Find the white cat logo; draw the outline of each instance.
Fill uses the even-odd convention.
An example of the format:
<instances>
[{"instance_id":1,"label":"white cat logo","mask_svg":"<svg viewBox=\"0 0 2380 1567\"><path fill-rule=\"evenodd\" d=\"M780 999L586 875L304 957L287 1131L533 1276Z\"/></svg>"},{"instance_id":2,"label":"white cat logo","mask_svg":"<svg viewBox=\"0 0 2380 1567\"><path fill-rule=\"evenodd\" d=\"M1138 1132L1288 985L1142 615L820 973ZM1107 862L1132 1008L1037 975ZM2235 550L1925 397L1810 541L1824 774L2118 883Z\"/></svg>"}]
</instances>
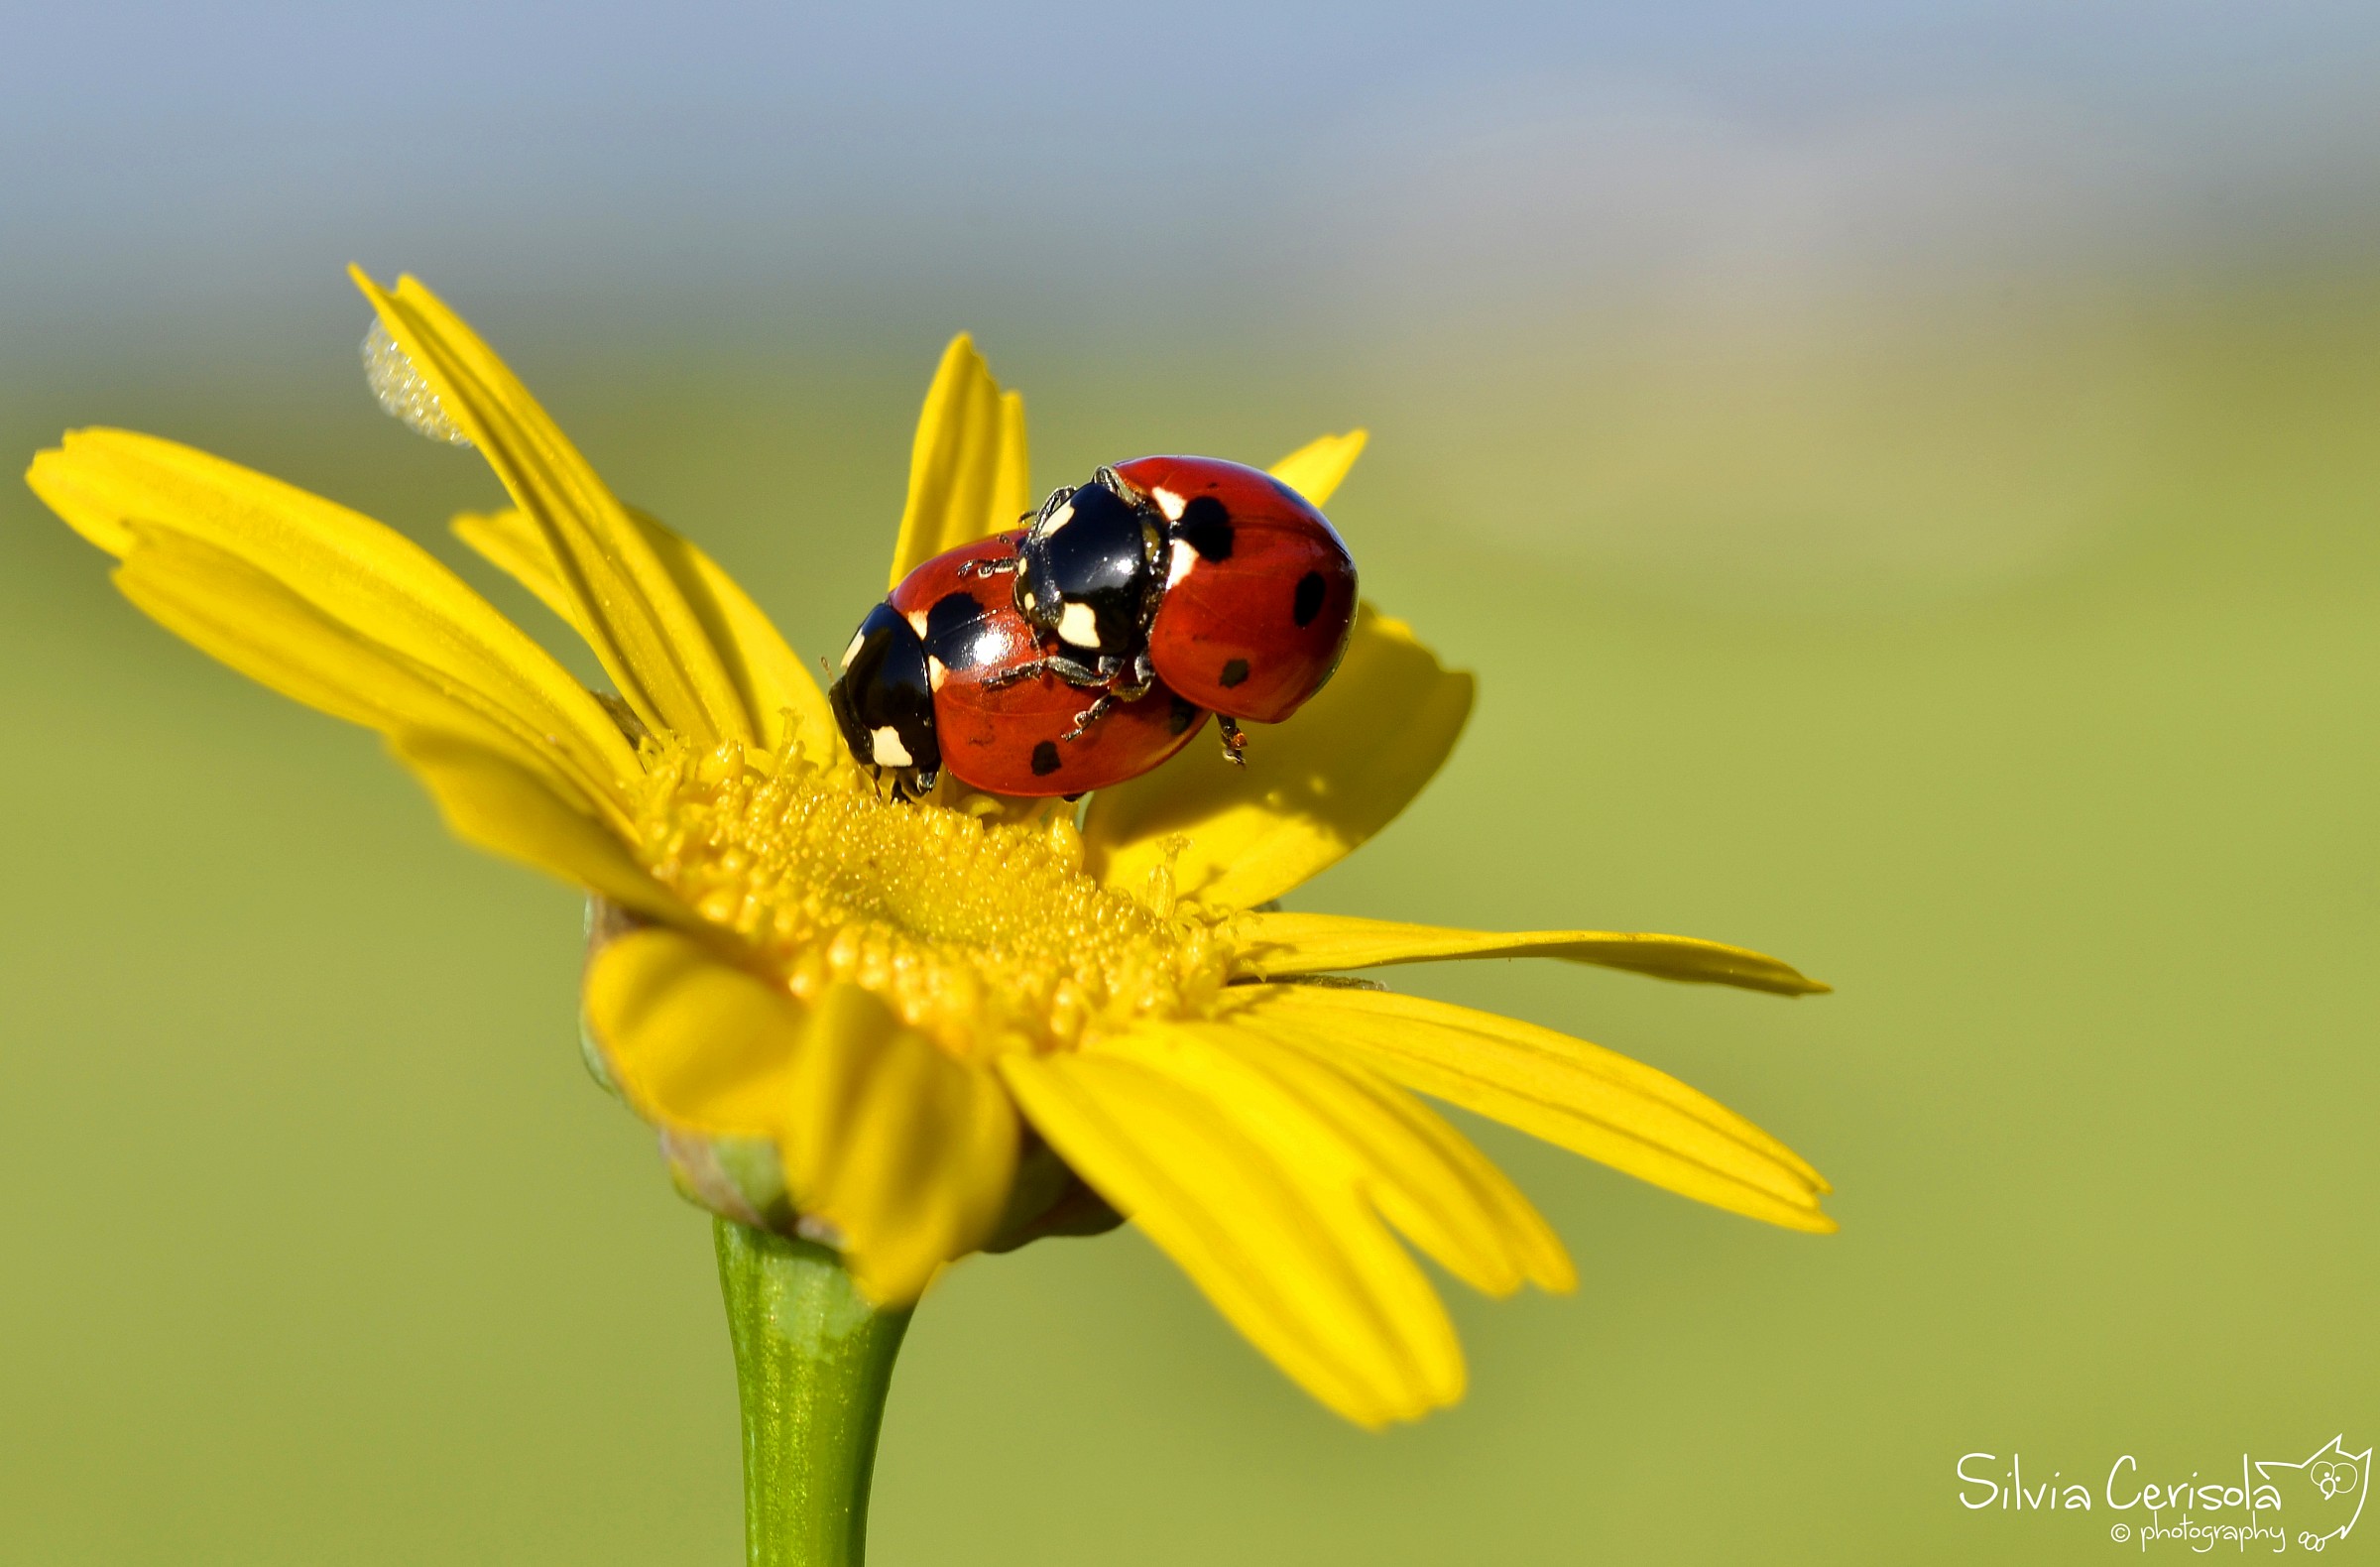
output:
<instances>
[{"instance_id":1,"label":"white cat logo","mask_svg":"<svg viewBox=\"0 0 2380 1567\"><path fill-rule=\"evenodd\" d=\"M2355 1525L2362 1507L2373 1449L2368 1447L2359 1453L2345 1453L2342 1436L2335 1436L2307 1460L2292 1463L2257 1460L2255 1467L2262 1479L2287 1485L2294 1473L2301 1481L2285 1499L2285 1507L2313 1509L2317 1524L2344 1516L2344 1520L2319 1534L2310 1528L2299 1531L2297 1542L2302 1549L2320 1550L2332 1540L2343 1539ZM2304 1514L2292 1513L2293 1521Z\"/></svg>"}]
</instances>

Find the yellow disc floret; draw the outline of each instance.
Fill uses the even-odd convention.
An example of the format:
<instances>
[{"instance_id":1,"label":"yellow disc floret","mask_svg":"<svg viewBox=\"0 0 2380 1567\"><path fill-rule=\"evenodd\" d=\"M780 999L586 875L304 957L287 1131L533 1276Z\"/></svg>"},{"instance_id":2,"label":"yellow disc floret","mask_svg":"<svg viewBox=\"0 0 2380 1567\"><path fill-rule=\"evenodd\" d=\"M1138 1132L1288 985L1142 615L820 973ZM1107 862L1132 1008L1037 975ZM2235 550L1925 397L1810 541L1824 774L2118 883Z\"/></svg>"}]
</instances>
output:
<instances>
[{"instance_id":1,"label":"yellow disc floret","mask_svg":"<svg viewBox=\"0 0 2380 1567\"><path fill-rule=\"evenodd\" d=\"M1027 822L994 821L927 802L892 802L798 761L748 753L731 744L700 756L673 748L654 758L640 826L643 857L652 872L707 920L741 935L797 998L810 999L835 981L853 981L883 998L905 1020L961 1058L1071 1047L1088 1034L1143 1019L1199 1016L1217 999L1230 959L1220 931L1191 912L1164 911L1101 885L1082 870L1082 842L1066 810Z\"/></svg>"}]
</instances>

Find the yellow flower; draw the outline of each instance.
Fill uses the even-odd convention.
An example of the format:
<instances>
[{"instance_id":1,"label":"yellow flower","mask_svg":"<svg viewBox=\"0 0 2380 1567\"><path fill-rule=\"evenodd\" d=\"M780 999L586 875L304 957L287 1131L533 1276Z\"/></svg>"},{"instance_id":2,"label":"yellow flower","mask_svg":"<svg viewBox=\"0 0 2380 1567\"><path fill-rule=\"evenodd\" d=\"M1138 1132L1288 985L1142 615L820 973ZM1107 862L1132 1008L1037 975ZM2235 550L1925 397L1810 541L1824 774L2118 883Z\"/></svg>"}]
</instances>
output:
<instances>
[{"instance_id":1,"label":"yellow flower","mask_svg":"<svg viewBox=\"0 0 2380 1567\"><path fill-rule=\"evenodd\" d=\"M1565 1251L1524 1197L1415 1091L1481 1113L1692 1198L1794 1229L1828 1231L1815 1170L1749 1122L1660 1072L1564 1034L1492 1015L1318 976L1419 960L1533 954L1791 995L1824 989L1764 955L1679 936L1573 931L1490 934L1277 909L1274 902L1383 827L1437 771L1468 715L1473 683L1368 605L1335 680L1290 723L1259 735L1243 770L1185 758L1070 810L944 791L917 805L887 801L848 760L817 684L756 604L695 546L618 500L487 345L416 280L387 291L356 275L379 314L379 385L416 424L479 449L519 509L456 519L461 537L547 601L586 638L618 691L599 697L424 550L377 522L234 464L148 435L92 428L36 457L29 482L71 527L120 560L114 580L137 606L207 653L294 698L380 731L465 840L574 882L615 910L586 974L585 1019L616 1087L679 1148L766 1152L807 1232L834 1240L862 1288L881 1303L913 1300L939 1266L985 1245L1075 1175L1174 1259L1234 1324L1318 1399L1366 1426L1414 1417L1461 1395L1464 1362L1444 1308L1404 1242L1489 1294L1574 1284ZM947 352L924 407L891 579L938 551L1011 525L1028 506L1023 414L962 336ZM1362 449L1362 432L1314 441L1272 471L1320 504Z\"/></svg>"}]
</instances>

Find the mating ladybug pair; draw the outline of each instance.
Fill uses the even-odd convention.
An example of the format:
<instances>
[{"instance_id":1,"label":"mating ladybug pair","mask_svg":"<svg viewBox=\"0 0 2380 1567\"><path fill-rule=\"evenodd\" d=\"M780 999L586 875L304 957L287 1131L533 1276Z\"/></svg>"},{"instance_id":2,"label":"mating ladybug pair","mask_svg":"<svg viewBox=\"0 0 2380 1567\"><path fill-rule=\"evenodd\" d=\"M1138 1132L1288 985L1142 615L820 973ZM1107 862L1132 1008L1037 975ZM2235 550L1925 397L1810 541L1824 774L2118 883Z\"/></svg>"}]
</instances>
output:
<instances>
[{"instance_id":1,"label":"mating ladybug pair","mask_svg":"<svg viewBox=\"0 0 2380 1567\"><path fill-rule=\"evenodd\" d=\"M951 550L916 567L860 625L828 696L853 754L913 797L931 788L943 769L977 789L1016 796L1072 795L1139 776L1171 757L1215 714L1232 761L1246 743L1237 721L1281 722L1324 685L1344 653L1356 611L1357 569L1326 518L1294 491L1260 471L1217 459L1154 455L1100 469L1088 485L1054 492L1024 528Z\"/></svg>"}]
</instances>

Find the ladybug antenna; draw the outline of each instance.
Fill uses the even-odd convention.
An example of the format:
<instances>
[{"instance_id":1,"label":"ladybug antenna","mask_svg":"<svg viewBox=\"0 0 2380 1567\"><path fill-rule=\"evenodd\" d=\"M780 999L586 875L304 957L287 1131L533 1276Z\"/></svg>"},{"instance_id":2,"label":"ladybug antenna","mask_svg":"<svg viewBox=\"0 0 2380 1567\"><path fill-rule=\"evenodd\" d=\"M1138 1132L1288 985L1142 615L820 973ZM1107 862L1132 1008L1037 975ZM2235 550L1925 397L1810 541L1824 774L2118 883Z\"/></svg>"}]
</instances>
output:
<instances>
[{"instance_id":1,"label":"ladybug antenna","mask_svg":"<svg viewBox=\"0 0 2380 1567\"><path fill-rule=\"evenodd\" d=\"M1020 521L1026 521L1035 526L1046 520L1070 500L1079 487L1063 486L1051 491L1037 510L1020 515Z\"/></svg>"}]
</instances>

